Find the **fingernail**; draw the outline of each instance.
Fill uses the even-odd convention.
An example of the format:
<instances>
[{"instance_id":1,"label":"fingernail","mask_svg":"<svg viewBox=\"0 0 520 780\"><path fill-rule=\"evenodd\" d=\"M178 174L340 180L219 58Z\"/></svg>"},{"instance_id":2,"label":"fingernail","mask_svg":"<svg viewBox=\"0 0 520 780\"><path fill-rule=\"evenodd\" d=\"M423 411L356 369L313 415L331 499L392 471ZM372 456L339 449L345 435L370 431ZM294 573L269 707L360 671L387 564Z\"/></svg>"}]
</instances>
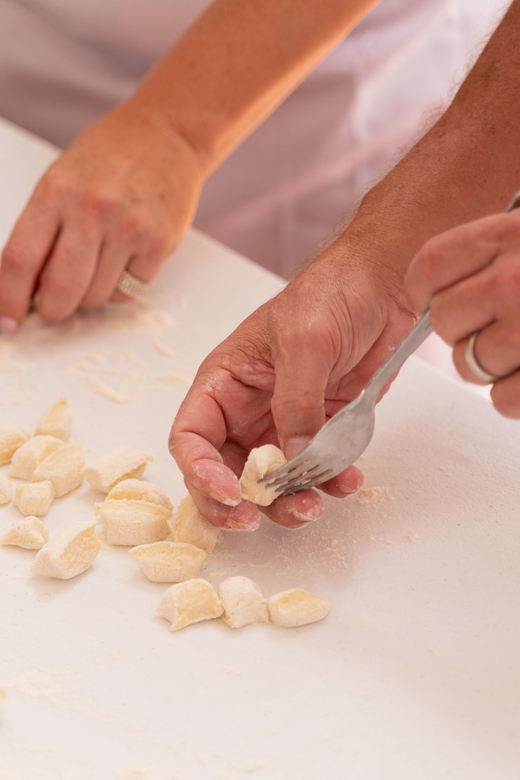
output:
<instances>
[{"instance_id":1,"label":"fingernail","mask_svg":"<svg viewBox=\"0 0 520 780\"><path fill-rule=\"evenodd\" d=\"M300 453L307 446L311 440L312 437L300 436L298 437L294 437L288 440L285 445L284 453L288 460L290 460Z\"/></svg>"},{"instance_id":2,"label":"fingernail","mask_svg":"<svg viewBox=\"0 0 520 780\"><path fill-rule=\"evenodd\" d=\"M321 518L324 511L324 506L317 505L310 508L306 511L298 511L293 509L289 509L288 512L298 521L304 523L310 523L315 521Z\"/></svg>"},{"instance_id":3,"label":"fingernail","mask_svg":"<svg viewBox=\"0 0 520 780\"><path fill-rule=\"evenodd\" d=\"M245 522L237 522L233 517L228 517L228 518L224 526L223 526L225 530L234 531L253 531L257 530L260 526L261 520L257 519Z\"/></svg>"},{"instance_id":4,"label":"fingernail","mask_svg":"<svg viewBox=\"0 0 520 780\"><path fill-rule=\"evenodd\" d=\"M19 327L19 323L15 319L8 317L0 317L0 332L5 335L12 335L16 333Z\"/></svg>"},{"instance_id":5,"label":"fingernail","mask_svg":"<svg viewBox=\"0 0 520 780\"><path fill-rule=\"evenodd\" d=\"M213 499L227 506L233 507L238 505L242 501L241 497L235 499L213 488L209 492L209 496Z\"/></svg>"}]
</instances>

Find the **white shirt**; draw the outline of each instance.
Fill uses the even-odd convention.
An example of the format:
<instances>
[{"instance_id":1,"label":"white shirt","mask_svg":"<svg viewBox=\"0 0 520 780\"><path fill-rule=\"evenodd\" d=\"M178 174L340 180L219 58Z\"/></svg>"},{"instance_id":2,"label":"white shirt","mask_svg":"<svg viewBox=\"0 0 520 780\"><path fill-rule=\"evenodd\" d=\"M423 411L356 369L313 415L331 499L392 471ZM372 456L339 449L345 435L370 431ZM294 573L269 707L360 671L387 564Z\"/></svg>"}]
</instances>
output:
<instances>
[{"instance_id":1,"label":"white shirt","mask_svg":"<svg viewBox=\"0 0 520 780\"><path fill-rule=\"evenodd\" d=\"M244 254L287 277L312 252L319 240L331 233L338 219L354 204L369 182L378 179L397 151L417 137L423 125L423 117L445 106L451 89L466 73L485 37L498 23L505 0L383 0L304 82L220 167L205 185L195 225ZM131 94L146 71L180 37L211 0L0 0L0 114L63 147L85 126Z\"/></svg>"}]
</instances>

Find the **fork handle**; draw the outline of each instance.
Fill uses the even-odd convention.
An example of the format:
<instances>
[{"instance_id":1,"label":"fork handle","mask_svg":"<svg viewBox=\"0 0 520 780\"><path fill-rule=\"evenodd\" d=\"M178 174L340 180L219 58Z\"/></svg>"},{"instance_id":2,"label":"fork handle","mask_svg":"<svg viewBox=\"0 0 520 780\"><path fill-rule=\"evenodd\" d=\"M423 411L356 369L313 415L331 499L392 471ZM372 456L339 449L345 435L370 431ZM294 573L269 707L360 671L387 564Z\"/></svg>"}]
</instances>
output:
<instances>
[{"instance_id":1,"label":"fork handle","mask_svg":"<svg viewBox=\"0 0 520 780\"><path fill-rule=\"evenodd\" d=\"M430 312L429 308L426 312L375 373L367 385L363 395L366 400L369 397L375 401L384 386L395 374L407 359L425 340L432 332L432 327L430 323Z\"/></svg>"}]
</instances>

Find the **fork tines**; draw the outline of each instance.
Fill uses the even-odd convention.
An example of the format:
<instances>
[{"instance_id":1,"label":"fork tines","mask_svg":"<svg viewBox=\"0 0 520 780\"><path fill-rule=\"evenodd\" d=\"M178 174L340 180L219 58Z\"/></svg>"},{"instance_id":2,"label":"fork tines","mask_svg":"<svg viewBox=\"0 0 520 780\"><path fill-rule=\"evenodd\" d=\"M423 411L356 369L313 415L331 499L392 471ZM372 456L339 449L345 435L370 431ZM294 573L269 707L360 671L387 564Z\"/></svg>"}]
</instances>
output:
<instances>
[{"instance_id":1,"label":"fork tines","mask_svg":"<svg viewBox=\"0 0 520 780\"><path fill-rule=\"evenodd\" d=\"M283 466L272 474L265 477L258 482L263 483L267 483L267 487L275 487L278 494L286 496L314 487L320 484L324 481L324 477L332 471L331 467L325 469L319 464L311 465L311 461L307 460L288 470ZM275 479L271 479L273 475L276 475Z\"/></svg>"}]
</instances>

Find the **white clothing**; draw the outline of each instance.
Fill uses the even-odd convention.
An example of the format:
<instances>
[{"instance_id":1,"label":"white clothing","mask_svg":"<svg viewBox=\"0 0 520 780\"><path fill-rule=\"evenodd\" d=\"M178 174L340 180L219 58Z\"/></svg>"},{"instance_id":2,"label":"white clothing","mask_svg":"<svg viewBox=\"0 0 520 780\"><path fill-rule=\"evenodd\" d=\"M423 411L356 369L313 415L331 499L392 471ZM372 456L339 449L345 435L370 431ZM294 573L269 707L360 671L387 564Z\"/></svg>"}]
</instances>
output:
<instances>
[{"instance_id":1,"label":"white clothing","mask_svg":"<svg viewBox=\"0 0 520 780\"><path fill-rule=\"evenodd\" d=\"M286 277L333 229L338 219L353 206L369 182L377 179L397 152L419 135L423 115L445 106L452 85L462 78L478 51L478 43L497 21L505 0L383 0L259 129L254 132L211 177L204 188L195 224L221 241ZM131 94L146 71L180 37L212 0L0 0L0 114L63 147L84 127Z\"/></svg>"}]
</instances>

